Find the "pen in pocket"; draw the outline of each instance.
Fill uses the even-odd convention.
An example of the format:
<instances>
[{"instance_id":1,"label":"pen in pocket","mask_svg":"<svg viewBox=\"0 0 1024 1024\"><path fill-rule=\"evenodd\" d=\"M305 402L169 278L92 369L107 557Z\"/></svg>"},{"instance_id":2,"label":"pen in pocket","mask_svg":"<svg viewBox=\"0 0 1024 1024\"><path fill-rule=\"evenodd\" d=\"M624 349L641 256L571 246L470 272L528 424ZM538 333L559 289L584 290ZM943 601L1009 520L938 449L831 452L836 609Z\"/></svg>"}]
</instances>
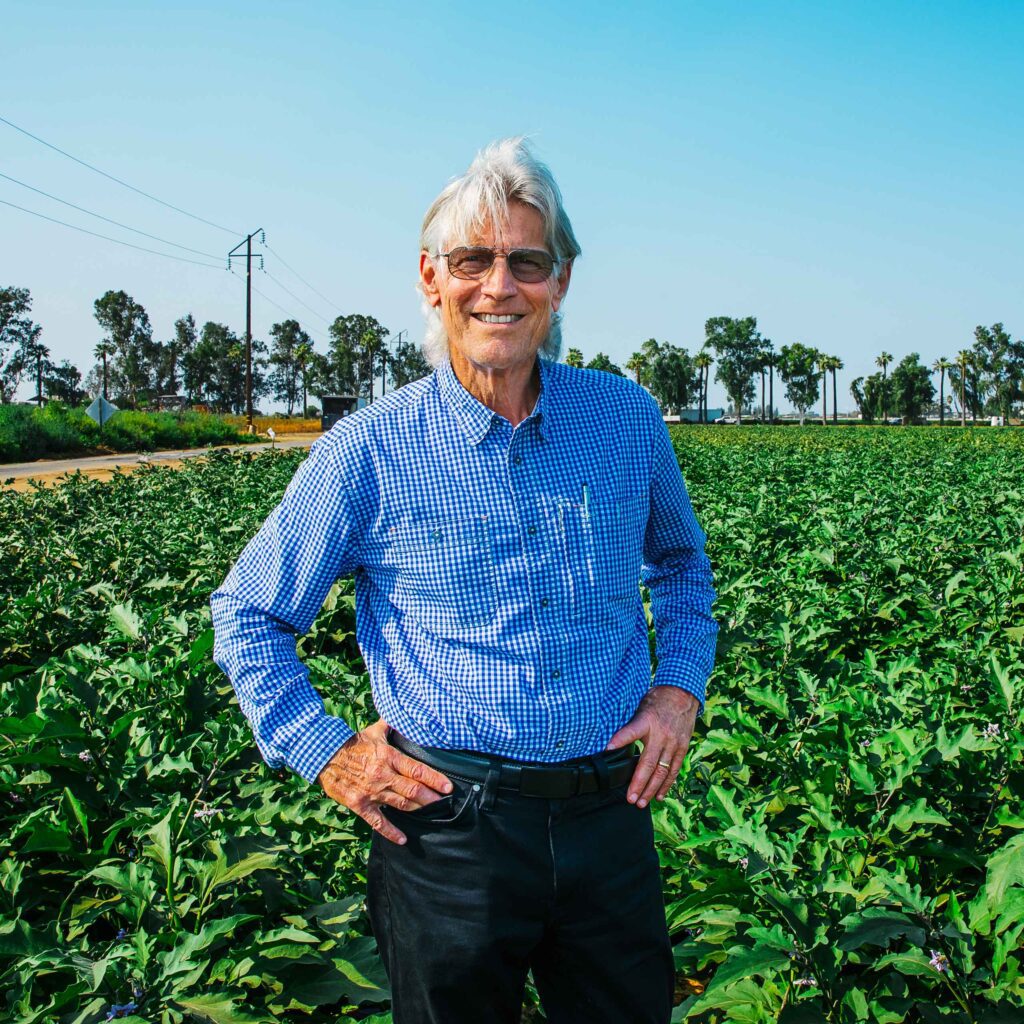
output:
<instances>
[{"instance_id":1,"label":"pen in pocket","mask_svg":"<svg viewBox=\"0 0 1024 1024\"><path fill-rule=\"evenodd\" d=\"M582 504L583 552L585 569L588 582L592 587L595 583L595 569L593 553L593 538L590 514L589 487L587 483L582 484Z\"/></svg>"}]
</instances>

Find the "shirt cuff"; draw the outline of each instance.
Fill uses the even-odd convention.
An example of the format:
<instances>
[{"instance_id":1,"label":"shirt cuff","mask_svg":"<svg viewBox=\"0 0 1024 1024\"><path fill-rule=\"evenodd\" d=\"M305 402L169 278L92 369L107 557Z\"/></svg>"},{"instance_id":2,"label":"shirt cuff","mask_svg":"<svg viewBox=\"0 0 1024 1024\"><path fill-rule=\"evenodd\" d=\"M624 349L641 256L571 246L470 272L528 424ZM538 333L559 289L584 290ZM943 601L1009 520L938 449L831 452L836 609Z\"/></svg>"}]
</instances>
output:
<instances>
[{"instance_id":1,"label":"shirt cuff","mask_svg":"<svg viewBox=\"0 0 1024 1024\"><path fill-rule=\"evenodd\" d=\"M315 783L321 771L345 742L355 735L354 731L343 719L325 714L316 720L306 732L290 745L286 761L288 767L308 782Z\"/></svg>"}]
</instances>

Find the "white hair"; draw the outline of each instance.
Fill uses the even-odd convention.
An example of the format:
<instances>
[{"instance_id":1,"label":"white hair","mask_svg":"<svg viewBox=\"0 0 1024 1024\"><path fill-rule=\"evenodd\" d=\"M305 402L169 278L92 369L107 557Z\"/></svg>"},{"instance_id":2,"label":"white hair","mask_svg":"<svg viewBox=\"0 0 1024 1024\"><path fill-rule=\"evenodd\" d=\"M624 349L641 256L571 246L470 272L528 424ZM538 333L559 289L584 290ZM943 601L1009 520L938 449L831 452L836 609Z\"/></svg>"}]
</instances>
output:
<instances>
[{"instance_id":1,"label":"white hair","mask_svg":"<svg viewBox=\"0 0 1024 1024\"><path fill-rule=\"evenodd\" d=\"M433 258L447 246L468 243L475 232L488 223L496 225L507 219L510 203L519 202L536 209L543 221L545 243L558 263L569 263L582 253L562 203L561 193L548 167L533 155L523 136L496 140L481 150L465 173L451 180L432 204L424 219L421 234L421 249ZM427 322L423 346L424 355L432 366L441 365L448 357L449 344L439 310L424 299L423 307ZM561 350L561 316L553 312L549 332L539 351L545 359L557 360Z\"/></svg>"}]
</instances>

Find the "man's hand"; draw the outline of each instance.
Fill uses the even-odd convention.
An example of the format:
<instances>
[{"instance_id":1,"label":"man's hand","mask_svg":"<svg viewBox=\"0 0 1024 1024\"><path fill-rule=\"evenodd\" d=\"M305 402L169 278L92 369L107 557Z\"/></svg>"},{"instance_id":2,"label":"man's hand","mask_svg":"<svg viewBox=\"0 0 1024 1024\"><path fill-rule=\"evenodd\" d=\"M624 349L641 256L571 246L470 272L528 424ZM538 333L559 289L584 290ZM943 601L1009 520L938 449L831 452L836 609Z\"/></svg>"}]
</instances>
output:
<instances>
[{"instance_id":1,"label":"man's hand","mask_svg":"<svg viewBox=\"0 0 1024 1024\"><path fill-rule=\"evenodd\" d=\"M677 777L690 742L700 704L693 695L677 686L654 686L644 695L633 718L612 736L606 749L617 749L639 740L643 743L643 750L629 787L628 800L643 808L655 797L662 801Z\"/></svg>"},{"instance_id":2,"label":"man's hand","mask_svg":"<svg viewBox=\"0 0 1024 1024\"><path fill-rule=\"evenodd\" d=\"M433 803L452 792L452 784L445 776L421 762L407 756L387 743L387 723L381 719L348 740L321 771L317 780L327 795L361 817L385 838L400 845L406 843L406 836L391 824L380 809L383 804L405 811L412 811Z\"/></svg>"}]
</instances>

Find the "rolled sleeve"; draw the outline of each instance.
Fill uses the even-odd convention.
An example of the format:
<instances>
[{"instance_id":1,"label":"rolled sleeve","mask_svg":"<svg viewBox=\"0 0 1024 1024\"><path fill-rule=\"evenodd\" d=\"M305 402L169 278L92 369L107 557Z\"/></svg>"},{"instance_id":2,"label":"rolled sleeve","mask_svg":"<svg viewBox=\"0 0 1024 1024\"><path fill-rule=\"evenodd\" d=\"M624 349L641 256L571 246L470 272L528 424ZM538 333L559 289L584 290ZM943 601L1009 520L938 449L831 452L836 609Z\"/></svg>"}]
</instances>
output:
<instances>
[{"instance_id":1,"label":"rolled sleeve","mask_svg":"<svg viewBox=\"0 0 1024 1024\"><path fill-rule=\"evenodd\" d=\"M328 714L295 650L296 636L307 632L334 582L358 566L359 533L348 488L334 451L327 438L317 442L289 485L282 500L246 548L211 601L215 638L214 659L231 681L263 758L272 768L285 765L311 783L341 745L355 733L342 719Z\"/></svg>"},{"instance_id":2,"label":"rolled sleeve","mask_svg":"<svg viewBox=\"0 0 1024 1024\"><path fill-rule=\"evenodd\" d=\"M655 632L657 665L653 685L676 685L696 697L703 713L707 681L713 667L718 627L712 613L712 604L715 598L710 561L705 552L705 536L697 522L667 431L659 416L654 432L650 494L650 512L644 540L644 559L640 578L650 591L651 609Z\"/></svg>"}]
</instances>

